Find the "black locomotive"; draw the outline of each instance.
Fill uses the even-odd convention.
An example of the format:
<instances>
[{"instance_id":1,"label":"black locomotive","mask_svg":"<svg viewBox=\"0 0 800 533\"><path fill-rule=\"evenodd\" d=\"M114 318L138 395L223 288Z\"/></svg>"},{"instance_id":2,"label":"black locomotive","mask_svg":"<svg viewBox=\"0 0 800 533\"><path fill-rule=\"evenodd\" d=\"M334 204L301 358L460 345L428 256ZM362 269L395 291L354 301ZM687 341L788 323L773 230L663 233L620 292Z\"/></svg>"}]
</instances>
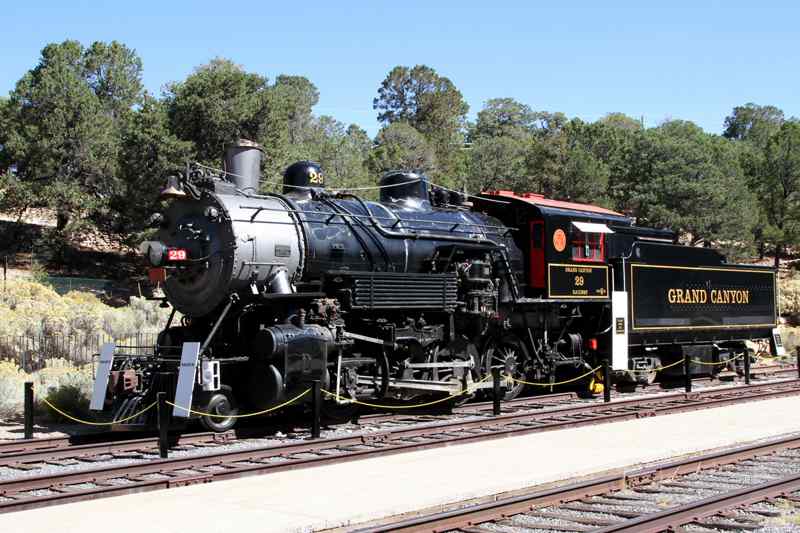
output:
<instances>
[{"instance_id":1,"label":"black locomotive","mask_svg":"<svg viewBox=\"0 0 800 533\"><path fill-rule=\"evenodd\" d=\"M688 354L694 361L713 362L746 352L745 340L771 338L776 324L775 274L771 269L730 265L713 249L678 246L672 232L636 227L626 216L595 206L550 200L538 195L495 191L475 197L433 186L424 175L392 171L380 179L380 202L367 201L354 194L326 190L322 169L310 162L298 162L287 169L282 194L257 194L261 151L257 145L242 140L226 152L225 171L217 175L196 169L172 181L163 194L170 199L165 213L152 216L158 233L142 247L152 267L151 278L162 283L167 302L183 315L180 324L167 324L152 354L135 354L104 347L91 406L122 419L149 404L157 391L165 391L177 406L175 417L198 417L208 429L223 431L237 420L229 415L261 410L299 396L313 379L322 382L329 414L350 415L353 400L388 403L451 396L459 402L484 387L493 368L501 367L507 400L521 394L526 381L552 382L586 373L607 358L620 379L652 380L657 369ZM150 424L147 413L130 424ZM593 375L583 385L593 387Z\"/></svg>"}]
</instances>

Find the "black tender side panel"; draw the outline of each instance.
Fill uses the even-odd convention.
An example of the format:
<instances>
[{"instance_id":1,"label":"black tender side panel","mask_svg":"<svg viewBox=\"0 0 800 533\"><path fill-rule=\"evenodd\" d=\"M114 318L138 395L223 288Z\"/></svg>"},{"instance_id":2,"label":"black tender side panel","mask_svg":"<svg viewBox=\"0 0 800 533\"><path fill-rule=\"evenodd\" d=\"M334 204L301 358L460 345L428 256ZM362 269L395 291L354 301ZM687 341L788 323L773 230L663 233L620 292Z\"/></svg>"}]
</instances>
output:
<instances>
[{"instance_id":1,"label":"black tender side panel","mask_svg":"<svg viewBox=\"0 0 800 533\"><path fill-rule=\"evenodd\" d=\"M632 331L659 331L679 329L732 329L774 327L776 323L775 272L769 269L748 268L741 266L693 267L688 266L637 264L630 264L630 306Z\"/></svg>"}]
</instances>

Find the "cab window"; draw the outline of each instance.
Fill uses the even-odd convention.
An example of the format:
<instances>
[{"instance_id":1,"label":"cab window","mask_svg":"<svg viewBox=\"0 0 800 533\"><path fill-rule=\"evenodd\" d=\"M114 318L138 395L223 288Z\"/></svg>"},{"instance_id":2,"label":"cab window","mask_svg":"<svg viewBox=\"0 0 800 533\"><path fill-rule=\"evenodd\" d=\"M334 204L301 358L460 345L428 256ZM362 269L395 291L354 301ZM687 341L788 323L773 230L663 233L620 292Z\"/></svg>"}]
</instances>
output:
<instances>
[{"instance_id":1,"label":"cab window","mask_svg":"<svg viewBox=\"0 0 800 533\"><path fill-rule=\"evenodd\" d=\"M604 259L604 234L600 233L588 233L576 230L572 235L571 245L572 255L572 260L576 261L593 262L602 262Z\"/></svg>"}]
</instances>

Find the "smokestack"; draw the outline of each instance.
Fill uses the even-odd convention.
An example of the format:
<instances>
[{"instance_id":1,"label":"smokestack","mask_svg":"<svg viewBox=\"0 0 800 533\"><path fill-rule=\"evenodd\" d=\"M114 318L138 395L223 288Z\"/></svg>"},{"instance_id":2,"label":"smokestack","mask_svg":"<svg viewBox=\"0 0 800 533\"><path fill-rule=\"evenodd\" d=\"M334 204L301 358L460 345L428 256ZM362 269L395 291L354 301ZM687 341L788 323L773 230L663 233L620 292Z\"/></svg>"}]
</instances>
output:
<instances>
[{"instance_id":1,"label":"smokestack","mask_svg":"<svg viewBox=\"0 0 800 533\"><path fill-rule=\"evenodd\" d=\"M261 154L262 155L263 150L260 145L252 141L245 139L240 139L233 144L227 147L225 155L224 168L227 174L227 178L235 184L237 188L247 193L258 193L259 189Z\"/></svg>"}]
</instances>

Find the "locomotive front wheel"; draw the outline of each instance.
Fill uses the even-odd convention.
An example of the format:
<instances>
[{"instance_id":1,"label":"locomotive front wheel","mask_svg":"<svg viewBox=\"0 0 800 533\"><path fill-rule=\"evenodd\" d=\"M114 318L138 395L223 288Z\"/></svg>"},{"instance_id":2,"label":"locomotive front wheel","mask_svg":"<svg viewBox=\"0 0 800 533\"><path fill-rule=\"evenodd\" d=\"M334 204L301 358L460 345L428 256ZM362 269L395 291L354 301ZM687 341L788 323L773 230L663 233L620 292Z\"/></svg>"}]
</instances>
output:
<instances>
[{"instance_id":1,"label":"locomotive front wheel","mask_svg":"<svg viewBox=\"0 0 800 533\"><path fill-rule=\"evenodd\" d=\"M238 409L232 394L230 387L224 386L217 392L212 394L204 411L215 416L200 416L200 424L209 431L218 432L224 432L230 430L235 424L237 419L234 416L238 414Z\"/></svg>"}]
</instances>

